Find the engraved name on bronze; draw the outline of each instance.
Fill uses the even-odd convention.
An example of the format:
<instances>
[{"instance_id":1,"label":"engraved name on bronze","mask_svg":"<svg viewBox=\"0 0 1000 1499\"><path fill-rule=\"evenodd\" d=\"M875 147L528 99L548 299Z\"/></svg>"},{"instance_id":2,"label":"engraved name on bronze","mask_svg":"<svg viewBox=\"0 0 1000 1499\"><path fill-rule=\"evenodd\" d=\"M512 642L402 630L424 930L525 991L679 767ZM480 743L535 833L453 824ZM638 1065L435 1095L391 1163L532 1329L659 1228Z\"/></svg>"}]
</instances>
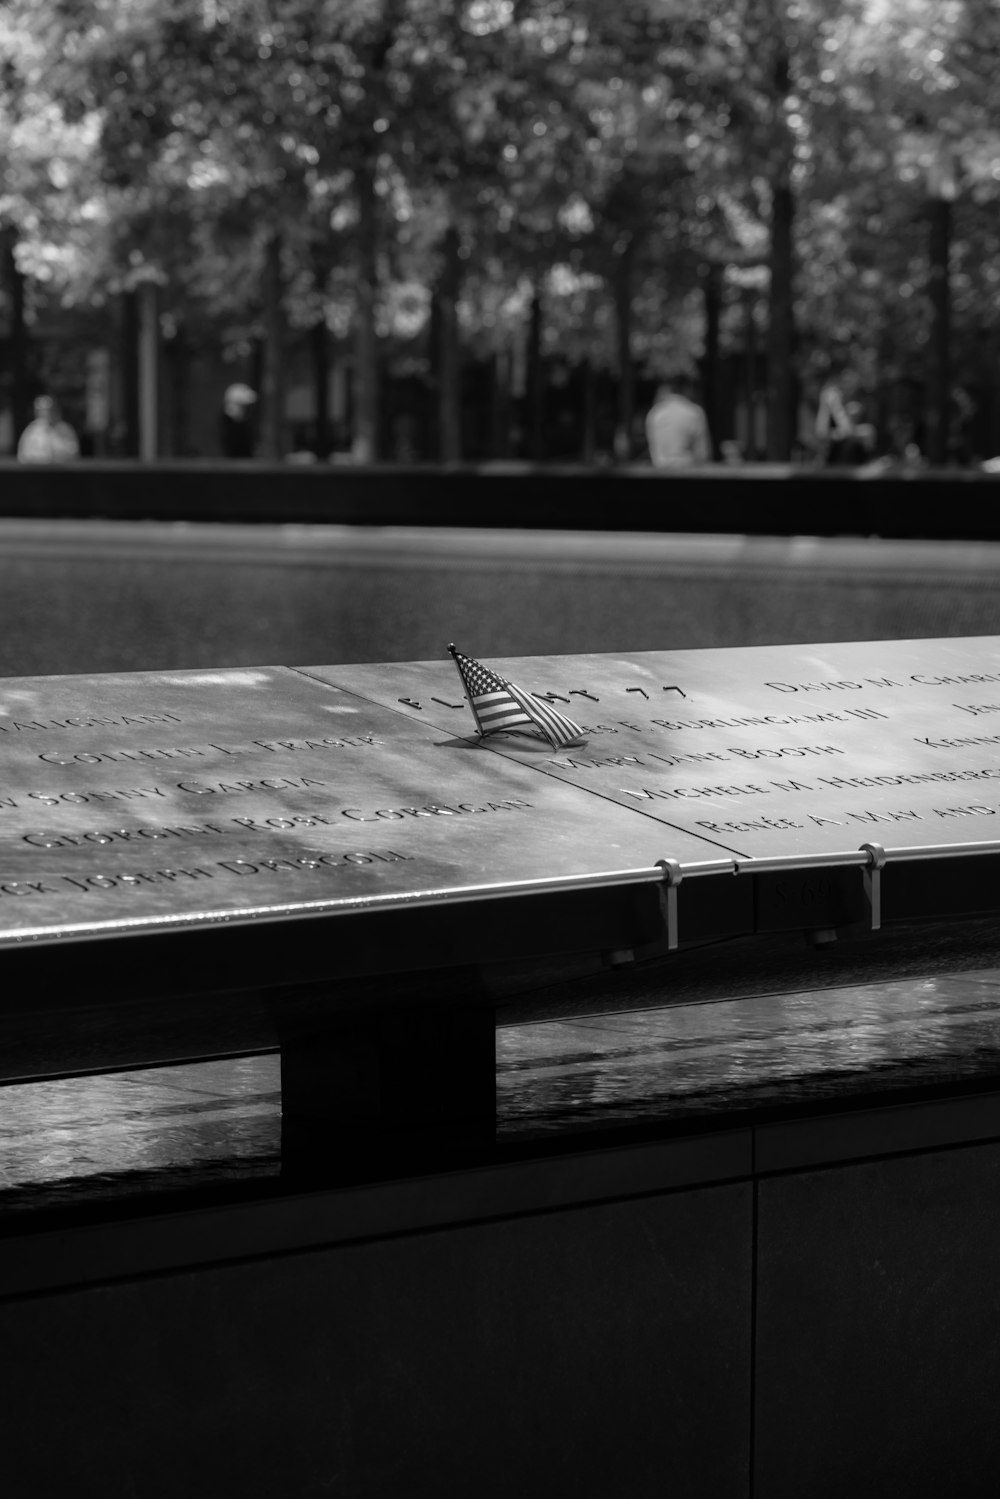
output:
<instances>
[{"instance_id":1,"label":"engraved name on bronze","mask_svg":"<svg viewBox=\"0 0 1000 1499\"><path fill-rule=\"evenodd\" d=\"M320 779L308 777L264 777L206 784L192 779L176 783L166 788L156 785L122 788L97 789L89 787L83 790L59 791L32 791L27 793L28 800L45 806L56 807L62 805L85 805L95 802L143 799L153 797L166 798L174 789L191 796L220 795L244 795L258 791L304 790L314 787L327 787L330 783ZM0 798L0 806L18 807L17 800L6 795Z\"/></svg>"},{"instance_id":2,"label":"engraved name on bronze","mask_svg":"<svg viewBox=\"0 0 1000 1499\"><path fill-rule=\"evenodd\" d=\"M0 733L14 735L27 732L43 732L53 729L80 729L114 727L147 727L162 724L179 724L185 722L180 716L166 712L140 715L100 716L76 716L38 720L13 720L7 723L0 719Z\"/></svg>"},{"instance_id":3,"label":"engraved name on bronze","mask_svg":"<svg viewBox=\"0 0 1000 1499\"><path fill-rule=\"evenodd\" d=\"M933 739L929 736L913 736L914 742L930 748L941 749L951 749L989 745L1000 744L1000 733L991 735L965 736Z\"/></svg>"},{"instance_id":4,"label":"engraved name on bronze","mask_svg":"<svg viewBox=\"0 0 1000 1499\"><path fill-rule=\"evenodd\" d=\"M80 765L97 765L105 763L157 761L188 758L211 758L216 754L232 757L246 756L260 750L272 754L377 747L385 742L372 735L354 736L329 736L313 739L271 740L254 740L247 744L231 745L215 742L189 746L148 747L89 751L54 750L40 753L37 758L45 764L69 768Z\"/></svg>"},{"instance_id":5,"label":"engraved name on bronze","mask_svg":"<svg viewBox=\"0 0 1000 1499\"><path fill-rule=\"evenodd\" d=\"M420 856L389 849L354 849L339 851L307 851L298 855L277 856L260 855L213 861L210 868L203 863L157 869L123 869L112 866L90 873L45 875L42 879L0 881L0 897L25 898L63 895L68 888L91 895L116 891L139 891L154 885L172 885L177 882L210 880L227 876L241 878L257 875L282 875L326 871L341 871L380 864L412 862Z\"/></svg>"},{"instance_id":6,"label":"engraved name on bronze","mask_svg":"<svg viewBox=\"0 0 1000 1499\"><path fill-rule=\"evenodd\" d=\"M80 832L46 830L21 834L21 841L34 848L46 849L116 845L120 843L136 843L175 838L188 839L227 835L227 829L212 823L201 823L196 825L163 826L151 825L128 829L89 830Z\"/></svg>"},{"instance_id":7,"label":"engraved name on bronze","mask_svg":"<svg viewBox=\"0 0 1000 1499\"><path fill-rule=\"evenodd\" d=\"M641 754L628 754L597 756L568 755L564 758L550 758L546 763L560 769L596 769L629 765L648 766L655 771L660 763L670 768L685 765L696 765L708 763L731 762L735 760L794 759L847 754L841 746L825 745L744 747L727 746L725 751L694 752L664 755L650 749Z\"/></svg>"},{"instance_id":8,"label":"engraved name on bronze","mask_svg":"<svg viewBox=\"0 0 1000 1499\"><path fill-rule=\"evenodd\" d=\"M234 875L242 877L260 874L292 874L315 870L351 868L379 863L411 862L418 856L390 850L352 850L339 853L308 853L279 857L255 856L254 860L242 858L218 862L218 867Z\"/></svg>"},{"instance_id":9,"label":"engraved name on bronze","mask_svg":"<svg viewBox=\"0 0 1000 1499\"><path fill-rule=\"evenodd\" d=\"M84 805L94 802L145 799L153 797L164 798L167 794L162 788L155 786L110 789L101 791L92 789L86 791L46 792L33 791L27 793L27 801L51 807L63 805ZM0 798L0 808L15 808L25 804L4 793Z\"/></svg>"},{"instance_id":10,"label":"engraved name on bronze","mask_svg":"<svg viewBox=\"0 0 1000 1499\"><path fill-rule=\"evenodd\" d=\"M506 798L495 801L456 802L382 808L341 807L330 814L317 812L270 815L235 816L227 820L232 828L209 822L175 825L144 825L134 828L93 829L80 831L59 829L33 830L19 835L21 842L39 850L85 848L168 839L197 839L232 836L234 830L260 832L300 832L304 829L343 826L343 820L351 822L403 821L416 818L465 817L530 810L533 804L523 798Z\"/></svg>"},{"instance_id":11,"label":"engraved name on bronze","mask_svg":"<svg viewBox=\"0 0 1000 1499\"><path fill-rule=\"evenodd\" d=\"M763 683L765 687L782 692L814 692L852 690L863 690L868 687L880 688L904 688L910 685L923 686L940 686L977 685L1000 683L1000 672L978 672L932 675L922 672L903 674L904 680L884 676L876 677L865 676L859 681L844 679L835 679L824 682L807 682L791 683L783 681L767 681Z\"/></svg>"},{"instance_id":12,"label":"engraved name on bronze","mask_svg":"<svg viewBox=\"0 0 1000 1499\"><path fill-rule=\"evenodd\" d=\"M888 719L889 715L878 710L869 709L846 708L839 711L828 711L798 714L748 714L723 717L705 717L690 719L671 719L654 717L649 720L649 725L673 733L694 730L698 731L719 729L788 727L803 724L849 723L852 718L877 718Z\"/></svg>"},{"instance_id":13,"label":"engraved name on bronze","mask_svg":"<svg viewBox=\"0 0 1000 1499\"><path fill-rule=\"evenodd\" d=\"M409 818L462 816L527 810L534 804L519 798L507 798L494 802L430 803L425 805L375 809L364 809L353 807L339 809L335 816L327 816L319 813L263 818L234 818L234 822L247 829L258 831L267 829L280 830L323 825L338 826L337 817L354 822L366 822L390 820L405 820Z\"/></svg>"}]
</instances>

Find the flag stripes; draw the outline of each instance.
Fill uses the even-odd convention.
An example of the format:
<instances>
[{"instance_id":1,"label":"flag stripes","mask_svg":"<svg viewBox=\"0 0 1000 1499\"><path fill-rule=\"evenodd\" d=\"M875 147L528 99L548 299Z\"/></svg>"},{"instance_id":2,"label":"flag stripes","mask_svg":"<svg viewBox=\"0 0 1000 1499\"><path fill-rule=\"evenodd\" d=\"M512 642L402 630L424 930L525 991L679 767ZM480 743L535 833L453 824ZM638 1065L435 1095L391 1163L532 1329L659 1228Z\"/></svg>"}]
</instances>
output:
<instances>
[{"instance_id":1,"label":"flag stripes","mask_svg":"<svg viewBox=\"0 0 1000 1499\"><path fill-rule=\"evenodd\" d=\"M507 683L508 690L514 699L534 721L536 725L555 748L563 747L582 737L582 731L580 727L546 702L537 698L534 694L527 694L513 684Z\"/></svg>"},{"instance_id":2,"label":"flag stripes","mask_svg":"<svg viewBox=\"0 0 1000 1499\"><path fill-rule=\"evenodd\" d=\"M479 731L482 735L503 730L526 732L544 737L553 748L563 747L582 737L583 731L577 724L542 700L507 681L497 673L449 645L448 649L456 664Z\"/></svg>"}]
</instances>

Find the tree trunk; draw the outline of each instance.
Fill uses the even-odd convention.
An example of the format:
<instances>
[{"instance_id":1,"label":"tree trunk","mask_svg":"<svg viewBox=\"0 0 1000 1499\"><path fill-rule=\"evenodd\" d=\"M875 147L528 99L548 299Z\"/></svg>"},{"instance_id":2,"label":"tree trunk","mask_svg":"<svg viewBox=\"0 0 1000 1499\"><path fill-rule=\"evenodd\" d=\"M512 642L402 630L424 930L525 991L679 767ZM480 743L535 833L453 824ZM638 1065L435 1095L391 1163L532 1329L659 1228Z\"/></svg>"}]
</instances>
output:
<instances>
[{"instance_id":1,"label":"tree trunk","mask_svg":"<svg viewBox=\"0 0 1000 1499\"><path fill-rule=\"evenodd\" d=\"M767 458L785 462L790 459L794 435L794 321L793 244L794 202L790 183L786 179L774 186L772 200L770 252L770 280L766 352L767 362Z\"/></svg>"},{"instance_id":2,"label":"tree trunk","mask_svg":"<svg viewBox=\"0 0 1000 1499\"><path fill-rule=\"evenodd\" d=\"M894 351L892 324L887 316L881 324L876 341L875 393L873 418L876 431L876 452L891 451L893 444L893 422L894 408L891 372Z\"/></svg>"},{"instance_id":3,"label":"tree trunk","mask_svg":"<svg viewBox=\"0 0 1000 1499\"><path fill-rule=\"evenodd\" d=\"M423 416L426 456L432 461L439 461L441 457L441 434L439 416L441 403L440 392L441 348L441 299L435 294L430 299L426 341L426 355L428 374L421 404Z\"/></svg>"},{"instance_id":4,"label":"tree trunk","mask_svg":"<svg viewBox=\"0 0 1000 1499\"><path fill-rule=\"evenodd\" d=\"M139 457L144 462L155 462L160 455L160 353L159 292L155 282L144 282L136 291L138 317Z\"/></svg>"},{"instance_id":5,"label":"tree trunk","mask_svg":"<svg viewBox=\"0 0 1000 1499\"><path fill-rule=\"evenodd\" d=\"M533 462L544 462L546 455L545 428L545 387L542 357L542 305L540 288L537 284L531 301L527 358L527 392L529 408L529 454Z\"/></svg>"},{"instance_id":6,"label":"tree trunk","mask_svg":"<svg viewBox=\"0 0 1000 1499\"><path fill-rule=\"evenodd\" d=\"M744 457L749 461L753 461L758 457L757 434L758 372L757 347L757 333L755 315L755 301L753 289L748 287L744 292L745 359L746 410L747 426L746 451Z\"/></svg>"},{"instance_id":7,"label":"tree trunk","mask_svg":"<svg viewBox=\"0 0 1000 1499\"><path fill-rule=\"evenodd\" d=\"M165 345L169 406L167 438L164 447L165 453L174 458L184 458L189 456L190 444L190 415L189 392L191 381L191 349L182 323L174 338Z\"/></svg>"},{"instance_id":8,"label":"tree trunk","mask_svg":"<svg viewBox=\"0 0 1000 1499\"><path fill-rule=\"evenodd\" d=\"M315 247L312 259L312 272L313 286L320 304L320 311L309 332L314 417L312 442L317 458L323 461L329 458L333 445L331 410L332 381L331 376L331 340L325 312L325 305L332 267L332 260L327 245Z\"/></svg>"},{"instance_id":9,"label":"tree trunk","mask_svg":"<svg viewBox=\"0 0 1000 1499\"><path fill-rule=\"evenodd\" d=\"M784 113L786 102L792 92L791 59L783 36L779 36L773 70L774 147L769 256L770 277L766 350L767 372L767 458L787 462L791 456L795 433L794 316L794 200L791 182L793 145Z\"/></svg>"},{"instance_id":10,"label":"tree trunk","mask_svg":"<svg viewBox=\"0 0 1000 1499\"><path fill-rule=\"evenodd\" d=\"M712 261L703 266L702 280L705 320L705 349L702 370L702 397L710 432L713 457L719 457L719 406L720 331L723 291L722 267Z\"/></svg>"},{"instance_id":11,"label":"tree trunk","mask_svg":"<svg viewBox=\"0 0 1000 1499\"><path fill-rule=\"evenodd\" d=\"M506 459L509 453L510 409L510 354L504 347L496 347L493 354L491 370L490 403L490 457L495 460Z\"/></svg>"},{"instance_id":12,"label":"tree trunk","mask_svg":"<svg viewBox=\"0 0 1000 1499\"><path fill-rule=\"evenodd\" d=\"M933 199L929 205L930 217L928 292L931 314L931 325L928 346L927 373L927 433L926 456L932 466L941 466L947 463L949 440L950 350L950 272L951 204L947 199Z\"/></svg>"},{"instance_id":13,"label":"tree trunk","mask_svg":"<svg viewBox=\"0 0 1000 1499\"><path fill-rule=\"evenodd\" d=\"M263 387L265 355L265 340L260 335L252 337L249 355L249 370L248 377L250 386L259 396Z\"/></svg>"},{"instance_id":14,"label":"tree trunk","mask_svg":"<svg viewBox=\"0 0 1000 1499\"><path fill-rule=\"evenodd\" d=\"M0 283L6 290L10 307L7 370L11 417L15 441L29 421L30 411L27 360L27 334L25 316L24 278L16 263L16 232L12 227L4 230L0 239Z\"/></svg>"},{"instance_id":15,"label":"tree trunk","mask_svg":"<svg viewBox=\"0 0 1000 1499\"><path fill-rule=\"evenodd\" d=\"M122 405L116 433L116 446L121 456L139 457L139 311L136 291L124 292L122 299L121 346L120 360Z\"/></svg>"},{"instance_id":16,"label":"tree trunk","mask_svg":"<svg viewBox=\"0 0 1000 1499\"><path fill-rule=\"evenodd\" d=\"M310 329L310 347L312 362L315 421L314 426L314 447L317 457L321 460L328 459L331 449L331 439L329 414L330 398L330 339L325 317L321 317Z\"/></svg>"},{"instance_id":17,"label":"tree trunk","mask_svg":"<svg viewBox=\"0 0 1000 1499\"><path fill-rule=\"evenodd\" d=\"M461 414L461 361L457 305L461 284L460 238L454 226L449 226L445 233L442 248L442 268L435 294L438 309L437 376L439 452L440 460L445 463L460 462L462 455Z\"/></svg>"},{"instance_id":18,"label":"tree trunk","mask_svg":"<svg viewBox=\"0 0 1000 1499\"><path fill-rule=\"evenodd\" d=\"M355 312L355 418L353 456L358 463L373 463L379 458L380 376L377 326L376 322L378 273L377 207L374 163L367 163L355 174L358 214L358 270Z\"/></svg>"},{"instance_id":19,"label":"tree trunk","mask_svg":"<svg viewBox=\"0 0 1000 1499\"><path fill-rule=\"evenodd\" d=\"M632 351L633 282L635 239L630 233L615 266L613 291L616 317L618 380L618 428L615 441L616 456L621 460L630 461L634 455L635 385Z\"/></svg>"},{"instance_id":20,"label":"tree trunk","mask_svg":"<svg viewBox=\"0 0 1000 1499\"><path fill-rule=\"evenodd\" d=\"M260 457L274 462L283 456L285 387L284 372L284 338L285 332L280 232L276 230L269 234L265 249L265 261L263 277L264 355L260 395Z\"/></svg>"},{"instance_id":21,"label":"tree trunk","mask_svg":"<svg viewBox=\"0 0 1000 1499\"><path fill-rule=\"evenodd\" d=\"M988 394L986 405L985 426L983 445L984 456L992 457L1000 452L1000 390L994 378L994 372L1000 365L1000 335L995 328L990 331L988 345L990 355L987 366L988 372L985 383Z\"/></svg>"},{"instance_id":22,"label":"tree trunk","mask_svg":"<svg viewBox=\"0 0 1000 1499\"><path fill-rule=\"evenodd\" d=\"M597 441L597 375L593 358L589 355L584 358L582 371L583 387L583 423L581 459L585 464L592 464L596 461Z\"/></svg>"}]
</instances>

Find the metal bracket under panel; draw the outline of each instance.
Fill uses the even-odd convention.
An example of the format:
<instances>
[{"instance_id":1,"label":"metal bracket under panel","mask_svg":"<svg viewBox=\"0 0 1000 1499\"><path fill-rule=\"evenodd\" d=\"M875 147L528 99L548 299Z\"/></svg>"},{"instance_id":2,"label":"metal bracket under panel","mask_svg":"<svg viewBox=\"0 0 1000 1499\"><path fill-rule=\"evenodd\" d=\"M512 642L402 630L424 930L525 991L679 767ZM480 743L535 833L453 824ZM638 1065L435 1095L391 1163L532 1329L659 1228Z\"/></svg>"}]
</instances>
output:
<instances>
[{"instance_id":1,"label":"metal bracket under panel","mask_svg":"<svg viewBox=\"0 0 1000 1499\"><path fill-rule=\"evenodd\" d=\"M657 861L657 867L664 871L664 879L658 888L660 906L667 932L667 949L673 951L678 949L678 888L683 876L681 865L676 859L666 858Z\"/></svg>"},{"instance_id":2,"label":"metal bracket under panel","mask_svg":"<svg viewBox=\"0 0 1000 1499\"><path fill-rule=\"evenodd\" d=\"M870 841L861 845L859 850L868 856L868 861L863 870L864 891L868 907L870 930L875 931L881 928L881 872L886 862L886 851L879 842Z\"/></svg>"}]
</instances>

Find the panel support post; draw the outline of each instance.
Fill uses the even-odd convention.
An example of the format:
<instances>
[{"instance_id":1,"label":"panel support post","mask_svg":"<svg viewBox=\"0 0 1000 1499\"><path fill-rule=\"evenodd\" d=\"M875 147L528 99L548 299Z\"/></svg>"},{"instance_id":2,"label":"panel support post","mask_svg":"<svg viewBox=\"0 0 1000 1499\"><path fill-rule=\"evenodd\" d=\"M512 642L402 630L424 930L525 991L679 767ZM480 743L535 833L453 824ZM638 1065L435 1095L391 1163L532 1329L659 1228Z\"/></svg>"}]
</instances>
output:
<instances>
[{"instance_id":1,"label":"panel support post","mask_svg":"<svg viewBox=\"0 0 1000 1499\"><path fill-rule=\"evenodd\" d=\"M868 855L868 863L863 870L864 891L868 907L871 931L879 930L881 925L881 872L886 862L886 853L882 844L872 841L860 845L860 850Z\"/></svg>"},{"instance_id":2,"label":"panel support post","mask_svg":"<svg viewBox=\"0 0 1000 1499\"><path fill-rule=\"evenodd\" d=\"M418 975L394 976L282 993L278 1018L281 1059L283 1177L325 1185L479 1164L492 1159L495 1139L495 1013L478 970L463 969Z\"/></svg>"},{"instance_id":3,"label":"panel support post","mask_svg":"<svg viewBox=\"0 0 1000 1499\"><path fill-rule=\"evenodd\" d=\"M667 933L667 942L668 950L673 951L678 948L678 888L682 878L682 868L677 860L669 858L657 861L657 866L664 871L664 882L659 888L661 909Z\"/></svg>"}]
</instances>

